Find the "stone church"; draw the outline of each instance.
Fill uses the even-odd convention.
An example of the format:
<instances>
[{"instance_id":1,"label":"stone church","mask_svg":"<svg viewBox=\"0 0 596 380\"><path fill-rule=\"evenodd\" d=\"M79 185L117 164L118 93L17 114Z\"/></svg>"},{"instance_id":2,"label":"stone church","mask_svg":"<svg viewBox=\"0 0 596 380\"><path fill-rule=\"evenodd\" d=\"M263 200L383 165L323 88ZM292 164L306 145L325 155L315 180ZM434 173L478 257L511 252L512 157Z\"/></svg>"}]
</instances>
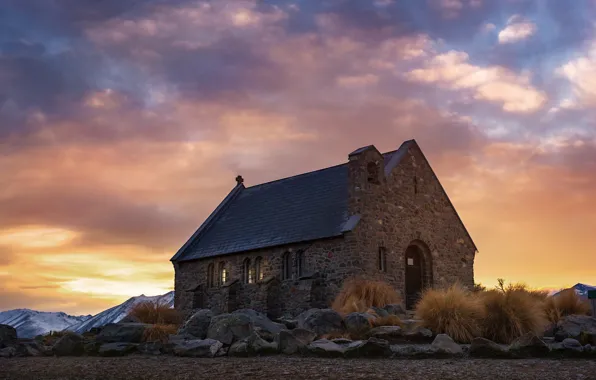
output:
<instances>
[{"instance_id":1,"label":"stone church","mask_svg":"<svg viewBox=\"0 0 596 380\"><path fill-rule=\"evenodd\" d=\"M473 265L477 248L416 141L405 141L397 150L382 154L372 145L358 149L349 154L347 163L250 187L244 187L242 176L236 177L237 184L221 203L171 259L175 269L175 307L184 313L196 308L209 308L217 313L230 312L236 309L249 308L264 312L272 318L288 314L293 315L312 307L327 308L339 291L344 279L355 276L384 281L392 285L402 297L405 307L412 308L421 291L427 287L448 285L457 281L471 288L474 282Z\"/></svg>"}]
</instances>

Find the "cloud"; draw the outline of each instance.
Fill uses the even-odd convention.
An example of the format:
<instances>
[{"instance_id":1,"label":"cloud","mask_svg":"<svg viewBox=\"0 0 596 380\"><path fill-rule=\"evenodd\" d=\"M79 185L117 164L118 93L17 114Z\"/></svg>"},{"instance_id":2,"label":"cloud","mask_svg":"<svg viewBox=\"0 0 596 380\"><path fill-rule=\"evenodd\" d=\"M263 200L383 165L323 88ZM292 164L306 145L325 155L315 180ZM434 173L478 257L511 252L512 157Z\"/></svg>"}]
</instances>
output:
<instances>
[{"instance_id":1,"label":"cloud","mask_svg":"<svg viewBox=\"0 0 596 380\"><path fill-rule=\"evenodd\" d=\"M556 70L556 74L565 78L570 82L574 95L582 107L590 107L596 104L596 42L591 42L580 56L570 60L561 66Z\"/></svg>"},{"instance_id":2,"label":"cloud","mask_svg":"<svg viewBox=\"0 0 596 380\"><path fill-rule=\"evenodd\" d=\"M453 90L467 90L472 92L474 99L496 103L501 105L503 110L507 112L518 113L533 112L541 109L547 99L546 94L532 86L529 74L519 75L503 67L497 66L482 67L471 64L467 52L450 51L446 53L435 55L431 60L427 61L425 67L412 70L406 73L405 77L412 81L431 84L437 83L445 88Z\"/></svg>"},{"instance_id":3,"label":"cloud","mask_svg":"<svg viewBox=\"0 0 596 380\"><path fill-rule=\"evenodd\" d=\"M533 35L537 32L537 28L536 24L524 19L519 15L515 15L510 17L508 21L506 26L498 34L498 40L500 44L506 44L518 42L527 39Z\"/></svg>"}]
</instances>

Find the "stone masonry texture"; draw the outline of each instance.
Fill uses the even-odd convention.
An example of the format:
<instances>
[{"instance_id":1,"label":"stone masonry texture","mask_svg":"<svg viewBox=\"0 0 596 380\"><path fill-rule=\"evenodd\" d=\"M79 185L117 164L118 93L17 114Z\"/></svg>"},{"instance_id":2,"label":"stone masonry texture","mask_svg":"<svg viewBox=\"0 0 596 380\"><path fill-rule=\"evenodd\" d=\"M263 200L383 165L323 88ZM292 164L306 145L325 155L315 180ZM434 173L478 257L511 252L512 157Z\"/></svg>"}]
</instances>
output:
<instances>
[{"instance_id":1,"label":"stone masonry texture","mask_svg":"<svg viewBox=\"0 0 596 380\"><path fill-rule=\"evenodd\" d=\"M345 279L355 276L388 282L405 300L405 284L406 250L411 246L416 246L422 254L424 263L423 286L445 287L457 282L471 288L474 283L473 267L476 249L440 184L417 144L412 144L397 166L386 177L382 155L373 147L351 157L348 163L349 179L349 215L360 215L361 219L354 229L340 237L257 250L185 262L175 262L175 308L185 314L196 308L210 308L216 313L230 312L236 309L249 308L266 313L272 318L284 315L294 315L313 307L329 307ZM250 284L243 281L244 260L249 258L252 266L260 256L262 277ZM221 262L227 270L227 281L222 286L217 282L217 269ZM291 277L286 279L282 274L284 254L290 254ZM216 269L215 286L209 287L207 269L211 263ZM386 250L386 270L379 270L379 247ZM297 252L303 252L304 260L302 276L298 276Z\"/></svg>"}]
</instances>

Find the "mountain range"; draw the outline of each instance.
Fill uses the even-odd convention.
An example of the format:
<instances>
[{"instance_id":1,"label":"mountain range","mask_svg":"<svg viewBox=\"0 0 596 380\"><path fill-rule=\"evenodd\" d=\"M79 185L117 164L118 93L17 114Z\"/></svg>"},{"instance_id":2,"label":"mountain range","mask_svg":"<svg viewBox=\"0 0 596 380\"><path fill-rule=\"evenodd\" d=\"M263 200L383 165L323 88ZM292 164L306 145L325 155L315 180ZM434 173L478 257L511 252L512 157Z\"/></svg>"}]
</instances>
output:
<instances>
[{"instance_id":1,"label":"mountain range","mask_svg":"<svg viewBox=\"0 0 596 380\"><path fill-rule=\"evenodd\" d=\"M596 286L592 286L580 283L579 283L568 289L574 289L578 295L582 298L586 298L587 300L589 290L596 290ZM563 290L554 294L555 296L563 291Z\"/></svg>"},{"instance_id":2,"label":"mountain range","mask_svg":"<svg viewBox=\"0 0 596 380\"><path fill-rule=\"evenodd\" d=\"M136 305L142 302L156 302L167 305L170 307L174 307L174 290L163 295L153 296L140 295L129 299L123 303L101 312L94 316L90 315L84 316L72 316L62 312L44 312L27 309L18 309L0 312L0 324L5 324L14 327L17 331L17 336L21 338L32 338L38 335L46 334L52 331L61 331L66 330L81 333L85 332L94 327L99 327L111 323L116 323L123 319L132 309Z\"/></svg>"}]
</instances>

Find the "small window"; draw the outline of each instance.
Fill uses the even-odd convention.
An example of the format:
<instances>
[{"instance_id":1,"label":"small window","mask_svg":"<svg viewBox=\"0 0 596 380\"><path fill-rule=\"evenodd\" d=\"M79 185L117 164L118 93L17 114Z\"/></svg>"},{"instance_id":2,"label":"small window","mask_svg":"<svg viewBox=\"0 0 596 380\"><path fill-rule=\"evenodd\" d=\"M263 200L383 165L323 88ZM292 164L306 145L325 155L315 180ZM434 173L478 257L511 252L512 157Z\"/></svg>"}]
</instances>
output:
<instances>
[{"instance_id":1,"label":"small window","mask_svg":"<svg viewBox=\"0 0 596 380\"><path fill-rule=\"evenodd\" d=\"M255 260L254 272L256 280L256 281L260 281L263 279L262 264L262 257L258 256Z\"/></svg>"},{"instance_id":2,"label":"small window","mask_svg":"<svg viewBox=\"0 0 596 380\"><path fill-rule=\"evenodd\" d=\"M285 252L282 258L282 280L292 279L291 278L291 256L289 252Z\"/></svg>"},{"instance_id":3,"label":"small window","mask_svg":"<svg viewBox=\"0 0 596 380\"><path fill-rule=\"evenodd\" d=\"M297 273L298 277L302 277L305 273L305 263L305 255L304 251L298 251L296 259L297 269Z\"/></svg>"},{"instance_id":4,"label":"small window","mask_svg":"<svg viewBox=\"0 0 596 380\"><path fill-rule=\"evenodd\" d=\"M214 264L212 263L208 265L207 272L207 284L210 288L215 286L215 275Z\"/></svg>"},{"instance_id":5,"label":"small window","mask_svg":"<svg viewBox=\"0 0 596 380\"><path fill-rule=\"evenodd\" d=\"M370 162L367 164L367 168L368 182L378 184L379 182L379 165L375 162Z\"/></svg>"},{"instance_id":6,"label":"small window","mask_svg":"<svg viewBox=\"0 0 596 380\"><path fill-rule=\"evenodd\" d=\"M242 279L244 283L252 283L251 278L251 273L252 269L251 264L251 260L247 257L243 262L243 264Z\"/></svg>"},{"instance_id":7,"label":"small window","mask_svg":"<svg viewBox=\"0 0 596 380\"><path fill-rule=\"evenodd\" d=\"M227 271L225 267L225 262L220 262L219 265L218 275L219 284L220 286L226 283L227 279Z\"/></svg>"},{"instance_id":8,"label":"small window","mask_svg":"<svg viewBox=\"0 0 596 380\"><path fill-rule=\"evenodd\" d=\"M380 247L379 249L378 256L378 267L380 271L387 272L387 265L386 254L386 250L384 247Z\"/></svg>"}]
</instances>

